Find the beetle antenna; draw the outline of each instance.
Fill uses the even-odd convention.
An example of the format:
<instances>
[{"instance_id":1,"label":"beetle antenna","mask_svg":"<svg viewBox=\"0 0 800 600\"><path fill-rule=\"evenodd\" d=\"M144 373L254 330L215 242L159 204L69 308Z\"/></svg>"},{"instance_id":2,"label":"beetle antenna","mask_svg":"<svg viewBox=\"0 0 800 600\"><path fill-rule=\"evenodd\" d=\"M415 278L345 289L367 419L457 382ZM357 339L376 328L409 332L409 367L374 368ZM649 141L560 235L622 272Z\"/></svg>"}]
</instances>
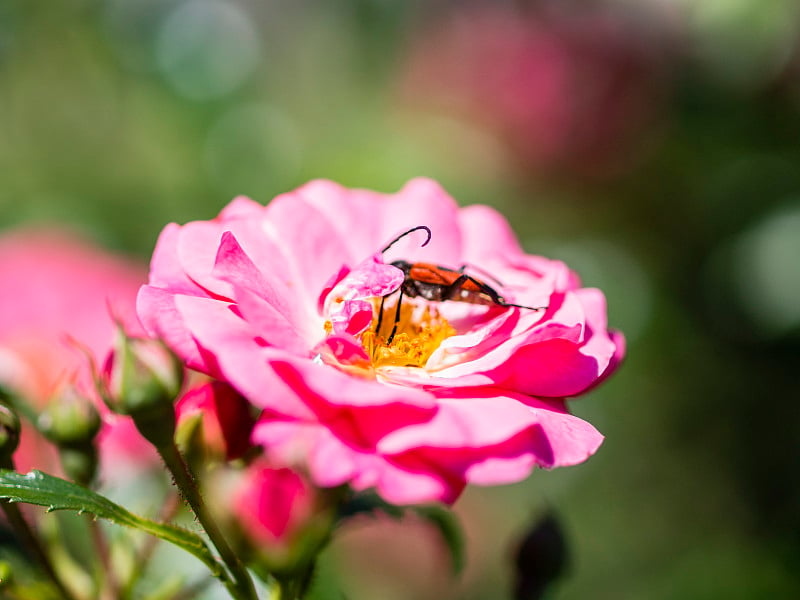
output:
<instances>
[{"instance_id":1,"label":"beetle antenna","mask_svg":"<svg viewBox=\"0 0 800 600\"><path fill-rule=\"evenodd\" d=\"M430 228L424 225L420 225L410 229L401 234L397 237L384 248L380 253L384 253L392 247L396 243L401 239L409 234L418 230L425 230L427 234L427 238L424 243L421 244L421 248L425 246L430 242L432 235Z\"/></svg>"},{"instance_id":2,"label":"beetle antenna","mask_svg":"<svg viewBox=\"0 0 800 600\"><path fill-rule=\"evenodd\" d=\"M507 307L514 307L536 311L544 310L548 308L548 306L533 307L522 305L511 303L501 302L503 303L496 303L500 306Z\"/></svg>"}]
</instances>

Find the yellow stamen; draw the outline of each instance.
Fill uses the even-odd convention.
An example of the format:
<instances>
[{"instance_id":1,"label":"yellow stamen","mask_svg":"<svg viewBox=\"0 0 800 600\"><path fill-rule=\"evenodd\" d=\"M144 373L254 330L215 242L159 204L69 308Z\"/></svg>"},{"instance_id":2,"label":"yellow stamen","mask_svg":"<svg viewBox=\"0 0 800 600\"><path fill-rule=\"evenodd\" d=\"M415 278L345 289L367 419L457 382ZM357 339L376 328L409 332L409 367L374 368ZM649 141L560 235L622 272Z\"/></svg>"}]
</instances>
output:
<instances>
[{"instance_id":1,"label":"yellow stamen","mask_svg":"<svg viewBox=\"0 0 800 600\"><path fill-rule=\"evenodd\" d=\"M386 308L379 333L374 330L375 325L361 335L361 342L368 355L371 357L374 369L383 366L406 366L423 367L442 341L456 333L455 329L439 314L435 307L425 306L420 315L420 308L409 302L404 302L401 308L396 332L391 344L386 343L394 325L395 307Z\"/></svg>"}]
</instances>

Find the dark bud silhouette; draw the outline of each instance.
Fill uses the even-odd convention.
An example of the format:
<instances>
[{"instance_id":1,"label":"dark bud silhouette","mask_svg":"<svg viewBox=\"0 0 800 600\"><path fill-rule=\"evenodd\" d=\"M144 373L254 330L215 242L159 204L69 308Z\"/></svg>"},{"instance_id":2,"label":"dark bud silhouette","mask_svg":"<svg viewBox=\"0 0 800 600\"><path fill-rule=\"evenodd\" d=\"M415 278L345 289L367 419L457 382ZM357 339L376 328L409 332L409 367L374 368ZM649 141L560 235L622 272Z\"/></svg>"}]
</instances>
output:
<instances>
[{"instance_id":1,"label":"dark bud silhouette","mask_svg":"<svg viewBox=\"0 0 800 600\"><path fill-rule=\"evenodd\" d=\"M545 593L552 584L563 575L568 563L568 552L562 529L554 512L550 510L536 521L521 540L515 554L515 575L513 600L539 600L545 597Z\"/></svg>"}]
</instances>

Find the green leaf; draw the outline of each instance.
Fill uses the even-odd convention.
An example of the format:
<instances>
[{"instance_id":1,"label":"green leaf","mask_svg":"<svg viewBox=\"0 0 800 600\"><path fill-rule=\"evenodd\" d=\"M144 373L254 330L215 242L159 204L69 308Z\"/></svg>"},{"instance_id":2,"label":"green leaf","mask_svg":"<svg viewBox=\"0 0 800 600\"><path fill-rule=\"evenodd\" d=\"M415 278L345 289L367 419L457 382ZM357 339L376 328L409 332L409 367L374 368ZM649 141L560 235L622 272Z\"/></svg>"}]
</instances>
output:
<instances>
[{"instance_id":1,"label":"green leaf","mask_svg":"<svg viewBox=\"0 0 800 600\"><path fill-rule=\"evenodd\" d=\"M223 569L214 557L205 543L197 534L176 526L156 522L136 515L101 495L74 483L34 470L24 475L10 470L0 469L0 498L5 498L12 502L23 502L46 507L48 512L58 510L73 510L81 514L86 513L109 520L115 523L141 530L179 547L193 555L204 563L215 577L222 579L224 575Z\"/></svg>"},{"instance_id":2,"label":"green leaf","mask_svg":"<svg viewBox=\"0 0 800 600\"><path fill-rule=\"evenodd\" d=\"M453 512L441 506L435 505L413 506L413 511L436 528L449 552L453 571L456 575L463 570L465 562L464 541L460 525Z\"/></svg>"}]
</instances>

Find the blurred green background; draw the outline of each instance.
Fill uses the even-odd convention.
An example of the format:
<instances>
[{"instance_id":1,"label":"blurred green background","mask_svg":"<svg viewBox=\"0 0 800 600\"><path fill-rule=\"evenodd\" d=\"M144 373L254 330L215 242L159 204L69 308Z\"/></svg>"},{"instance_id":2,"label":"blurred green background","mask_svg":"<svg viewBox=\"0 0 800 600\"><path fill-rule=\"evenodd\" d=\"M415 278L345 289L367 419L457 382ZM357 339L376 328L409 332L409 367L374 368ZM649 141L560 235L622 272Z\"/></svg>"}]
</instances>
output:
<instances>
[{"instance_id":1,"label":"blurred green background","mask_svg":"<svg viewBox=\"0 0 800 600\"><path fill-rule=\"evenodd\" d=\"M537 516L550 507L560 518L569 545L570 567L552 599L751 599L800 597L800 4L793 0L485 1L293 0L0 0L0 229L42 223L70 226L110 249L146 260L164 223L211 218L233 195L246 194L262 202L318 176L390 193L418 174L437 178L461 204L489 203L507 214L527 251L565 260L608 297L610 323L628 336L628 358L620 373L599 389L571 406L608 436L599 453L583 466L535 475L517 486L469 490L457 506L468 534L468 570L454 582L432 534L418 523L355 525L339 537L326 555L316 595L320 598L501 598L510 595L512 546Z\"/></svg>"}]
</instances>

